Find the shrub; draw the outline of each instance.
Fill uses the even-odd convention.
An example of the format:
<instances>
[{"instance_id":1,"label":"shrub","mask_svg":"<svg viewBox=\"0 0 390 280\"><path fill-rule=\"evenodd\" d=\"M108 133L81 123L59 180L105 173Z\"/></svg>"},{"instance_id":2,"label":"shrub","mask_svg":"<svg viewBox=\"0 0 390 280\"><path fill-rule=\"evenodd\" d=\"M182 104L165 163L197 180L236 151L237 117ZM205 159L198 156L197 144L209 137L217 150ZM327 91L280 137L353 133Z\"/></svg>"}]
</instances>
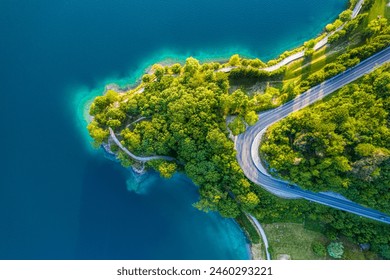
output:
<instances>
[{"instance_id":1,"label":"shrub","mask_svg":"<svg viewBox=\"0 0 390 280\"><path fill-rule=\"evenodd\" d=\"M340 242L333 242L328 245L327 249L329 256L330 256L337 259L341 259L342 256L344 252L344 247L342 243Z\"/></svg>"},{"instance_id":2,"label":"shrub","mask_svg":"<svg viewBox=\"0 0 390 280\"><path fill-rule=\"evenodd\" d=\"M316 241L318 242L313 242L312 247L313 252L318 256L321 257L325 257L326 255L326 250L325 245L320 242Z\"/></svg>"}]
</instances>

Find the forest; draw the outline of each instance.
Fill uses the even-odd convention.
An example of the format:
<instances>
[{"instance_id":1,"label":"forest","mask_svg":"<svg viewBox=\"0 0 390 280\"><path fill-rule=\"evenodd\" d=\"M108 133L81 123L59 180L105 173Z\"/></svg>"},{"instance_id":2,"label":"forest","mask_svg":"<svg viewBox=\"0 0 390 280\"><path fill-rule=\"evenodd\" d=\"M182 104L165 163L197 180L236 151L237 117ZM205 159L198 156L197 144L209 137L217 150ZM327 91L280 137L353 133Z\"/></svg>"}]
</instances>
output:
<instances>
[{"instance_id":1,"label":"forest","mask_svg":"<svg viewBox=\"0 0 390 280\"><path fill-rule=\"evenodd\" d=\"M90 134L94 139L96 147L108 141L108 127L112 128L123 145L130 151L140 156L163 155L174 157L176 162L157 160L151 161L146 164L159 171L162 176L168 178L177 170L184 171L199 187L200 199L195 206L200 209L218 211L225 217L237 217L242 210L249 211L258 204L259 199L237 163L233 142L229 138L226 116L233 115L237 116L229 125L235 134L242 132L247 125L254 124L258 118L246 94L239 90L229 94L229 82L227 74L215 71L219 64L201 64L195 58L188 58L183 66L177 64L165 67L157 65L153 67L153 74L145 74L142 79L142 94L134 90L126 93L110 90L103 96L97 97L89 109L94 119L88 126ZM110 143L112 151L118 152L118 158L126 167L135 163L130 157L118 149L115 143Z\"/></svg>"},{"instance_id":2,"label":"forest","mask_svg":"<svg viewBox=\"0 0 390 280\"><path fill-rule=\"evenodd\" d=\"M204 211L218 211L222 216L236 218L247 212L251 213L263 223L282 222L302 222L324 233L331 241L343 236L356 243L370 243L373 250L385 258L390 258L390 243L389 226L327 207L302 200L283 200L268 193L252 183L245 177L237 161L232 137L243 132L257 121L259 112L277 107L313 86L351 67L390 44L390 28L386 18L378 17L369 20L370 6L374 1L365 1L361 15L349 21L350 11L339 15L337 25L347 22L345 26L348 32L337 32L330 38L330 46L342 50L318 70L309 63L310 71L294 80L287 79L287 68L283 67L271 72L263 70L286 56L300 50L305 50L305 60L310 61L316 55L311 49L315 42L308 42L301 48L285 53L279 59L265 63L258 59L242 58L235 54L224 64L213 62L200 64L195 58L188 58L184 64L162 65L156 64L142 78L138 86L132 89L107 89L104 95L96 97L89 112L93 120L87 125L95 147L104 146L109 152L113 152L124 167L143 165L131 158L112 141L109 131L110 127L125 148L138 156L152 156L157 155L174 157L175 161L155 160L147 162L145 166L156 170L164 177L169 178L177 171L185 173L199 188L200 200L193 206ZM296 183L301 187L318 191L336 191L357 202L390 213L390 158L389 101L390 83L389 64L310 107L296 113L271 127L262 144L260 153L273 174ZM267 85L263 90L252 92L242 85L255 85L260 83ZM360 41L353 47L339 47L348 42L355 42L357 36ZM335 26L327 26L327 32L332 32ZM225 68L231 68L229 72L221 71ZM279 85L274 87L275 81L279 81Z\"/></svg>"},{"instance_id":3,"label":"forest","mask_svg":"<svg viewBox=\"0 0 390 280\"><path fill-rule=\"evenodd\" d=\"M264 162L273 174L296 183L301 187L317 191L336 191L357 202L390 214L390 117L390 63L355 82L341 89L329 97L293 114L270 127L263 140L260 149ZM375 251L385 258L390 259L390 243L389 226L358 217L354 215L305 201L286 201L260 193L261 201L254 211L257 217L263 221L296 221L315 222L330 240L336 240L342 235L359 244L369 243Z\"/></svg>"},{"instance_id":4,"label":"forest","mask_svg":"<svg viewBox=\"0 0 390 280\"><path fill-rule=\"evenodd\" d=\"M342 194L352 200L376 209L390 213L390 125L389 121L390 103L390 65L388 64L358 81L345 87L331 97L293 114L272 126L267 133L260 149L263 158L275 175L296 183L304 188L316 191L334 191Z\"/></svg>"}]
</instances>

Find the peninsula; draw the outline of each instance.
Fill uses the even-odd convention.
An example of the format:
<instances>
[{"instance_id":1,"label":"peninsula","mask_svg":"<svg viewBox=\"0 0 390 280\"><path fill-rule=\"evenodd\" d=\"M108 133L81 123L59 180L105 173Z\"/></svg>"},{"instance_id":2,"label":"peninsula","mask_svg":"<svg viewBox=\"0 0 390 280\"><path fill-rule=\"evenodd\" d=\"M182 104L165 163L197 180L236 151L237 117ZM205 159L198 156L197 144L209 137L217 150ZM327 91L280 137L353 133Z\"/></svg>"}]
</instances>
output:
<instances>
[{"instance_id":1,"label":"peninsula","mask_svg":"<svg viewBox=\"0 0 390 280\"><path fill-rule=\"evenodd\" d=\"M108 152L113 153L123 166L142 171L146 168L152 168L168 179L177 171L184 172L199 188L200 199L194 206L202 211L217 211L223 216L237 219L252 241L259 234L253 230L258 223L256 218L262 222L289 221L309 217L313 221L317 221L335 238L343 236L362 243L370 242L375 252L387 259L390 248L390 237L385 234L389 230L390 217L377 209L375 204L360 205L332 193L316 193L300 189L301 180L308 187L312 178L287 175L291 160L283 155L294 152L288 149L288 133L293 124L282 125L281 132L272 127L272 133L267 134L267 141L259 156L258 150L260 142L268 126L307 106L371 72L375 75L385 75L376 82L384 93L381 102L388 103L389 67L385 64L390 61L390 29L386 15L376 15L379 1L351 1L350 9L344 11L334 23L327 26L324 34L307 42L301 47L282 55L279 59L265 63L258 59L247 59L234 54L226 63L211 62L202 64L190 56L183 65L177 64L164 66L156 64L144 75L136 88L123 90L114 87L106 90L105 95L96 97L90 108L91 122L87 127L96 147L103 145ZM295 183L290 183L271 177L259 158L265 153L264 162L274 176L279 176L278 169L283 169L281 176ZM357 152L364 156L379 150L366 145L359 148ZM384 155L376 167L383 163L387 166L388 150L385 146L379 152ZM300 200L285 200L301 198L348 212L343 212ZM343 158L338 158L341 171L349 171ZM370 232L348 230L352 228L371 228ZM282 141L287 147L282 150L275 147ZM323 187L332 183L322 178ZM374 71L377 65L386 65L380 70ZM301 158L293 170L299 170ZM368 218L361 221L355 214ZM387 204L380 209L388 212ZM388 107L384 106L384 114L388 114ZM332 190L324 187L320 191ZM311 168L305 165L305 172ZM324 221L330 215L332 219ZM269 195L268 191L278 196Z\"/></svg>"}]
</instances>

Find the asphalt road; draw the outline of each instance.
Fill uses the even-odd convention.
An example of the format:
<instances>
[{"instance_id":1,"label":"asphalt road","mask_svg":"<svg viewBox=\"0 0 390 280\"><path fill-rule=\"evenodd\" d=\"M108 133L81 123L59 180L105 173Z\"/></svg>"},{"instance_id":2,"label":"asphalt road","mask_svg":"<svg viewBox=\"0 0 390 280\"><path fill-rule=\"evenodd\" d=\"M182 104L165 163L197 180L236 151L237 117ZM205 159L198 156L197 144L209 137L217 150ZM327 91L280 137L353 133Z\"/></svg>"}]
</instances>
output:
<instances>
[{"instance_id":1,"label":"asphalt road","mask_svg":"<svg viewBox=\"0 0 390 280\"><path fill-rule=\"evenodd\" d=\"M258 150L262 135L270 125L286 117L293 112L297 111L317 101L366 74L371 72L377 67L387 62L390 62L390 46L384 50L363 61L354 67L318 85L303 93L294 99L275 109L264 112L259 115L259 121L253 126L248 128L246 132L240 135L236 139L235 145L237 152L237 159L247 178L268 191L282 198L303 198L307 200L348 212L384 223L390 224L390 216L375 210L365 207L353 202L327 194L321 193L316 193L300 189L298 186L291 186L288 182L277 179L270 176L262 165L258 154Z\"/></svg>"},{"instance_id":2,"label":"asphalt road","mask_svg":"<svg viewBox=\"0 0 390 280\"><path fill-rule=\"evenodd\" d=\"M268 249L269 249L269 245L268 240L266 236L265 232L263 228L257 219L253 216L249 214L246 215L252 220L261 236L264 244L266 254L266 258L267 260L271 260L271 256Z\"/></svg>"},{"instance_id":3,"label":"asphalt road","mask_svg":"<svg viewBox=\"0 0 390 280\"><path fill-rule=\"evenodd\" d=\"M109 129L109 130L111 137L116 144L117 144L120 149L136 161L145 162L152 160L158 160L160 159L170 161L174 161L175 159L171 157L167 156L147 156L145 157L137 156L132 153L122 145L120 141L117 138L114 132L110 126Z\"/></svg>"}]
</instances>

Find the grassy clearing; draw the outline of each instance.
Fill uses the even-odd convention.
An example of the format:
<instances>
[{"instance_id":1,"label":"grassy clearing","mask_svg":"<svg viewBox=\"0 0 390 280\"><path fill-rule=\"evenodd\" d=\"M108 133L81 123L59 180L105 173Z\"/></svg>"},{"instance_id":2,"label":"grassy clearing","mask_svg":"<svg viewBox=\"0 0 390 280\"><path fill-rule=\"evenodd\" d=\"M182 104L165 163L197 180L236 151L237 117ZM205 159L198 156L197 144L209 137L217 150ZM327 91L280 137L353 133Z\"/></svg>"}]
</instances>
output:
<instances>
[{"instance_id":1,"label":"grassy clearing","mask_svg":"<svg viewBox=\"0 0 390 280\"><path fill-rule=\"evenodd\" d=\"M284 78L286 80L290 80L300 78L298 79L303 79L309 75L321 69L328 63L329 63L327 54L328 50L328 46L325 46L320 49L314 52L314 54L309 58L305 57L297 60L289 65L288 66Z\"/></svg>"},{"instance_id":2,"label":"grassy clearing","mask_svg":"<svg viewBox=\"0 0 390 280\"><path fill-rule=\"evenodd\" d=\"M289 255L292 260L305 260L326 259L316 256L312 250L312 243L316 241L326 244L328 241L324 235L317 232L305 229L303 224L286 223L276 223L264 225L264 229L267 235L268 240L270 244L272 257L273 259L277 259L284 255Z\"/></svg>"},{"instance_id":3,"label":"grassy clearing","mask_svg":"<svg viewBox=\"0 0 390 280\"><path fill-rule=\"evenodd\" d=\"M390 1L388 1L388 3L385 8L385 16L389 21L390 19L390 3L389 5Z\"/></svg>"},{"instance_id":4,"label":"grassy clearing","mask_svg":"<svg viewBox=\"0 0 390 280\"><path fill-rule=\"evenodd\" d=\"M313 251L312 247L314 243L321 243L326 247L331 242L323 233L324 229L320 224L312 222L314 223L276 223L263 225L265 232L266 232L270 247L270 251L273 259L279 259L287 256L293 260L316 260L333 259L327 254L323 257L316 255ZM342 242L344 246L344 253L342 259L349 260L369 260L380 259L380 257L375 253L371 251L362 251L359 246L353 243L346 238L341 238L338 241Z\"/></svg>"},{"instance_id":5,"label":"grassy clearing","mask_svg":"<svg viewBox=\"0 0 390 280\"><path fill-rule=\"evenodd\" d=\"M389 9L387 6L388 0L376 0L370 10L368 18L371 20L377 18L377 16L386 16L388 19L389 13Z\"/></svg>"},{"instance_id":6,"label":"grassy clearing","mask_svg":"<svg viewBox=\"0 0 390 280\"><path fill-rule=\"evenodd\" d=\"M337 59L338 55L343 53L347 48L356 47L365 43L361 38L361 34L371 19L376 19L379 15L390 19L390 7L388 6L389 0L377 0L370 9L368 18L362 22L354 32L355 35L349 38L347 37L341 39L332 45L332 47L326 46L314 52L311 58L306 57L293 62L287 66L286 72L284 77L284 81L304 80L306 78L310 75L322 69L325 65L333 62Z\"/></svg>"}]
</instances>

